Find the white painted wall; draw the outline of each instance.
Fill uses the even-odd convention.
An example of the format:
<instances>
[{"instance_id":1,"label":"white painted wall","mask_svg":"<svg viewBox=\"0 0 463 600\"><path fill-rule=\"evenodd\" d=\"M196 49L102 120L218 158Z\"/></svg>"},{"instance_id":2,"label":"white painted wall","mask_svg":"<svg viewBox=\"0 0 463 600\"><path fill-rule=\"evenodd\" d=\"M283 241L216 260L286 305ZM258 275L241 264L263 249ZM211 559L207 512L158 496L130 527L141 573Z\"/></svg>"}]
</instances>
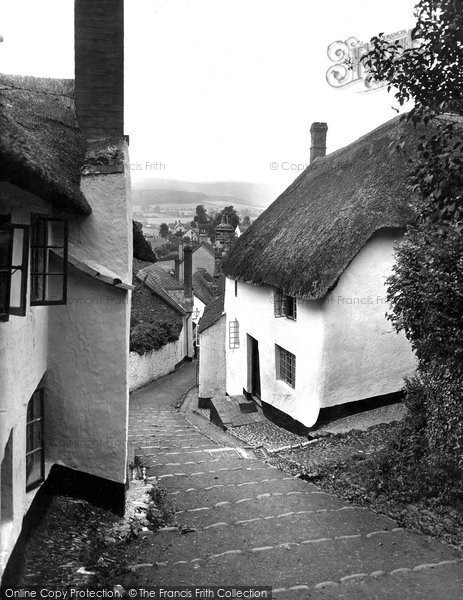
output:
<instances>
[{"instance_id":1,"label":"white painted wall","mask_svg":"<svg viewBox=\"0 0 463 600\"><path fill-rule=\"evenodd\" d=\"M3 457L10 431L13 430L13 474L14 519L2 528L0 546L0 576L21 530L22 519L35 493L25 491L26 410L28 402L45 373L46 460L49 466L53 462L123 484L126 478L128 410L128 385L127 376L129 349L130 293L101 283L69 267L68 302L66 306L30 307L29 284L26 317L11 316L9 321L0 323L0 439L0 462ZM30 213L36 212L69 218L69 242L78 258L95 262L117 273L122 280L131 281L132 257L129 160L125 149L126 173L82 177L82 188L93 209L93 214L88 216L58 212L41 199L8 183L0 182L0 214L10 214L14 223L30 224Z\"/></svg>"},{"instance_id":2,"label":"white painted wall","mask_svg":"<svg viewBox=\"0 0 463 600\"><path fill-rule=\"evenodd\" d=\"M129 390L131 392L175 370L176 365L181 361L183 357L179 359L183 349L183 339L178 340L170 343L158 350L154 350L144 355L140 355L134 352L130 352L129 359Z\"/></svg>"},{"instance_id":3,"label":"white painted wall","mask_svg":"<svg viewBox=\"0 0 463 600\"><path fill-rule=\"evenodd\" d=\"M225 349L226 337L226 318L224 314L217 322L200 334L199 369L199 389L198 394L200 398L211 398L215 396L224 394L226 387L226 353Z\"/></svg>"},{"instance_id":4,"label":"white painted wall","mask_svg":"<svg viewBox=\"0 0 463 600\"><path fill-rule=\"evenodd\" d=\"M385 317L385 280L390 273L394 260L393 253L394 235L389 231L374 236L354 259L341 277L335 289L322 301L312 302L298 300L297 321L274 317L273 297L274 289L268 286L258 287L238 282L238 294L235 298L234 281L227 278L225 306L227 324L226 333L228 338L228 323L236 318L240 325L240 349L230 349L226 340L226 390L230 395L241 394L243 389L250 390L248 379L247 333L258 340L260 356L261 398L307 426L315 424L320 408L368 398L401 390L403 377L413 373L415 366L414 356L404 335L395 333ZM296 384L294 389L276 378L276 344L296 355Z\"/></svg>"},{"instance_id":5,"label":"white painted wall","mask_svg":"<svg viewBox=\"0 0 463 600\"><path fill-rule=\"evenodd\" d=\"M26 465L25 461L27 405L33 393L39 384L47 368L48 344L48 326L50 307L29 307L29 289L27 302L28 308L26 317L17 317L11 316L9 322L0 322L0 464L3 459L6 445L11 431L13 431L13 520L2 525L0 539L0 577L21 530L22 520L29 502L28 498L33 492L26 494ZM38 197L23 191L7 183L0 182L1 214L11 214L12 222L20 224L30 224L30 212L49 213L50 207Z\"/></svg>"},{"instance_id":6,"label":"white painted wall","mask_svg":"<svg viewBox=\"0 0 463 600\"><path fill-rule=\"evenodd\" d=\"M391 231L382 231L375 235L355 258L341 277L339 283L323 302L325 338L324 345L324 383L322 407L326 407L395 392L403 388L403 378L414 373L416 363L410 345L404 334L397 334L385 316L389 308L386 299L386 280L392 271L394 260L393 244L397 238Z\"/></svg>"}]
</instances>

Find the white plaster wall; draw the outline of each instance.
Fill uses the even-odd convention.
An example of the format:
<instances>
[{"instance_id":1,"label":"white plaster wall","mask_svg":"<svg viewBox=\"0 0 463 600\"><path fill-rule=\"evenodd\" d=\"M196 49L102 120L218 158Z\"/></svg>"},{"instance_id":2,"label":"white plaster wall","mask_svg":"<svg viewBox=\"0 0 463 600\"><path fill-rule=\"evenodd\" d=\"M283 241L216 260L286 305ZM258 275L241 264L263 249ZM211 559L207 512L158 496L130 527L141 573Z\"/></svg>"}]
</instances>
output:
<instances>
[{"instance_id":1,"label":"white plaster wall","mask_svg":"<svg viewBox=\"0 0 463 600\"><path fill-rule=\"evenodd\" d=\"M92 260L104 266L118 274L123 281L131 282L133 248L132 241L132 219L129 160L126 145L125 148L125 173L88 175L83 176L81 182L81 188L92 208L92 214L80 216L69 221L69 238L73 243L73 251L78 250L78 257L82 260Z\"/></svg>"},{"instance_id":2,"label":"white plaster wall","mask_svg":"<svg viewBox=\"0 0 463 600\"><path fill-rule=\"evenodd\" d=\"M230 395L241 394L243 389L250 391L248 362L247 333L259 341L261 399L281 410L308 427L314 424L321 408L396 392L403 387L403 377L415 372L415 359L405 335L395 333L386 318L385 281L391 271L394 260L393 246L395 238L392 232L383 232L374 236L346 269L336 287L324 301L310 302L298 300L297 321L274 317L273 299L274 289L268 286L257 287L239 282L237 298L234 292L234 281L227 278L225 306L226 318L226 334L228 338L228 323L236 318L240 325L240 349L230 349L226 340L226 390ZM296 355L296 384L294 389L276 378L275 343Z\"/></svg>"},{"instance_id":3,"label":"white plaster wall","mask_svg":"<svg viewBox=\"0 0 463 600\"><path fill-rule=\"evenodd\" d=\"M180 340L170 343L158 350L155 350L142 356L134 352L130 352L129 361L129 390L131 392L175 370L175 366L179 363L179 346L183 343Z\"/></svg>"},{"instance_id":4,"label":"white plaster wall","mask_svg":"<svg viewBox=\"0 0 463 600\"><path fill-rule=\"evenodd\" d=\"M29 284L26 317L11 316L8 322L0 323L0 438L0 461L10 432L13 428L13 469L14 521L2 531L0 546L0 576L21 529L22 519L35 492L25 493L25 439L27 403L46 372L46 457L48 466L51 461L122 483L125 479L127 456L128 396L127 372L129 349L130 293L107 286L80 274L70 267L68 286L69 301L66 306L30 307ZM124 280L131 281L132 260L130 183L129 162L126 155L126 174L95 176L82 179L82 188L93 208L93 215L87 216L58 212L41 199L8 183L0 182L0 214L12 214L12 222L29 224L31 211L69 218L69 240L79 251L79 257L99 263L114 271ZM97 447L89 449L89 440Z\"/></svg>"},{"instance_id":5,"label":"white plaster wall","mask_svg":"<svg viewBox=\"0 0 463 600\"><path fill-rule=\"evenodd\" d=\"M410 345L403 333L397 334L384 315L389 308L386 299L386 279L392 271L394 260L394 243L397 238L390 230L376 233L355 258L341 277L336 287L327 297L323 303L325 326L324 357L324 387L321 408L396 392L403 387L403 377L413 374L416 367L415 358Z\"/></svg>"},{"instance_id":6,"label":"white plaster wall","mask_svg":"<svg viewBox=\"0 0 463 600\"><path fill-rule=\"evenodd\" d=\"M47 379L48 394L46 427L50 454L55 463L121 483L126 481L126 468L128 404L128 326L130 318L130 299L127 291L109 286L89 278L70 266L68 274L68 305L53 307L49 324L49 353Z\"/></svg>"},{"instance_id":7,"label":"white plaster wall","mask_svg":"<svg viewBox=\"0 0 463 600\"><path fill-rule=\"evenodd\" d=\"M199 390L198 394L200 398L211 398L218 395L224 395L226 388L226 352L225 348L226 338L226 318L224 314L217 322L200 334L199 369Z\"/></svg>"},{"instance_id":8,"label":"white plaster wall","mask_svg":"<svg viewBox=\"0 0 463 600\"><path fill-rule=\"evenodd\" d=\"M311 304L298 302L297 321L274 317L274 289L268 286L258 287L238 282L238 296L235 297L234 281L227 278L225 307L226 319L226 389L228 394L233 395L242 394L243 390L250 391L248 362L247 339L248 334L255 338L259 343L261 390L261 399L290 415L306 425L315 422L318 414L322 381L323 315L317 302ZM276 344L296 355L296 384L294 389L276 378ZM239 349L230 349L228 341L228 323L236 318L239 322L240 344ZM310 337L303 333L308 331L312 332Z\"/></svg>"},{"instance_id":9,"label":"white plaster wall","mask_svg":"<svg viewBox=\"0 0 463 600\"><path fill-rule=\"evenodd\" d=\"M13 431L13 520L2 528L0 538L0 578L10 553L21 531L22 519L29 503L28 499L34 492L26 493L26 467L25 462L27 405L33 393L39 384L47 368L48 337L47 332L50 307L30 307L28 288L26 317L11 316L8 322L0 322L0 462L3 460L5 449L11 430ZM0 182L0 214L11 214L13 223L29 224L31 211L47 214L50 210L49 206L39 198L7 183Z\"/></svg>"}]
</instances>

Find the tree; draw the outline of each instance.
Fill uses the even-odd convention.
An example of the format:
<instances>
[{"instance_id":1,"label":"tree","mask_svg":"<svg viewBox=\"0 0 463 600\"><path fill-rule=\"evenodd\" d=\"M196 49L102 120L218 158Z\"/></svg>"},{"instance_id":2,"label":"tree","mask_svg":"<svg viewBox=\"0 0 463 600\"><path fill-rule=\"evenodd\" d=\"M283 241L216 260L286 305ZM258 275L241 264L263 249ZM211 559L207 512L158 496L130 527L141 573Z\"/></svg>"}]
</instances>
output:
<instances>
[{"instance_id":1,"label":"tree","mask_svg":"<svg viewBox=\"0 0 463 600\"><path fill-rule=\"evenodd\" d=\"M169 228L167 224L166 223L162 223L160 226L160 236L164 238L167 238L169 234Z\"/></svg>"},{"instance_id":2,"label":"tree","mask_svg":"<svg viewBox=\"0 0 463 600\"><path fill-rule=\"evenodd\" d=\"M404 331L418 357L418 378L407 384L408 394L423 433L418 437L421 451L429 462L446 460L461 475L463 467L463 351L463 157L462 129L463 101L463 13L460 0L421 0L414 9L418 21L414 30L415 48L402 49L398 43L389 43L382 34L372 39L372 49L365 58L365 65L376 80L386 82L400 106L412 100L414 106L402 119L408 126L416 128L420 138L410 161L410 174L416 195L416 222L408 228L404 241L397 250L395 271L389 280L388 298L392 309L389 317L397 331ZM397 152L404 146L400 141Z\"/></svg>"},{"instance_id":3,"label":"tree","mask_svg":"<svg viewBox=\"0 0 463 600\"><path fill-rule=\"evenodd\" d=\"M245 215L243 219L243 223L244 225L249 226L250 224L250 217L249 215Z\"/></svg>"},{"instance_id":4,"label":"tree","mask_svg":"<svg viewBox=\"0 0 463 600\"><path fill-rule=\"evenodd\" d=\"M208 215L203 205L199 205L197 206L196 207L196 214L194 218L194 221L201 227L202 225L206 225L210 220Z\"/></svg>"},{"instance_id":5,"label":"tree","mask_svg":"<svg viewBox=\"0 0 463 600\"><path fill-rule=\"evenodd\" d=\"M213 228L217 227L222 221L222 216L227 213L230 225L235 229L239 223L240 219L236 211L233 206L228 206L221 210L217 215L214 221Z\"/></svg>"}]
</instances>

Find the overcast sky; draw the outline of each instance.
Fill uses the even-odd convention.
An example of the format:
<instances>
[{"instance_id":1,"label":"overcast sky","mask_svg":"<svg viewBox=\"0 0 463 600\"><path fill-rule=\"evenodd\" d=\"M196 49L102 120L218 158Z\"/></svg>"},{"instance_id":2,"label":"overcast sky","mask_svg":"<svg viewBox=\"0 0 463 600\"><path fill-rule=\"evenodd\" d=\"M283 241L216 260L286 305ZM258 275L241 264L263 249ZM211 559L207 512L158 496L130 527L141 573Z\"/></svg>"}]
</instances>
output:
<instances>
[{"instance_id":1,"label":"overcast sky","mask_svg":"<svg viewBox=\"0 0 463 600\"><path fill-rule=\"evenodd\" d=\"M133 176L191 180L243 180L286 186L297 174L281 167L282 163L306 164L309 156L309 128L312 121L326 121L328 125L328 152L342 147L393 116L393 99L385 91L365 92L362 83L341 90L330 87L324 75L331 64L327 56L327 47L331 42L353 36L365 41L378 32L394 32L412 27L414 0L332 0L324 2L312 0L126 0L126 131L130 136L131 162L143 165L143 170L133 170ZM0 47L0 72L73 78L73 0L0 0L0 33L5 38ZM147 163L163 163L165 168L145 169ZM270 163L277 163L278 169L270 169Z\"/></svg>"}]
</instances>

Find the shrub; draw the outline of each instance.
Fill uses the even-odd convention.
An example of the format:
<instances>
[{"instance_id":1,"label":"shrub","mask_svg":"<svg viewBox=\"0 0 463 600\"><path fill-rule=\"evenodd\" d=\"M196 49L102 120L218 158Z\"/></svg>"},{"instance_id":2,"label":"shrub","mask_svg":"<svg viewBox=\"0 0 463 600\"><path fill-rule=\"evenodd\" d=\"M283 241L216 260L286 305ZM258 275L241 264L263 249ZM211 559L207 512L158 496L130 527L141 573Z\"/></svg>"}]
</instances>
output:
<instances>
[{"instance_id":1,"label":"shrub","mask_svg":"<svg viewBox=\"0 0 463 600\"><path fill-rule=\"evenodd\" d=\"M154 350L158 350L170 342L176 341L179 336L172 324L165 322L160 322L142 323L140 322L132 328L130 335L130 351L135 352L140 355L143 355Z\"/></svg>"}]
</instances>

